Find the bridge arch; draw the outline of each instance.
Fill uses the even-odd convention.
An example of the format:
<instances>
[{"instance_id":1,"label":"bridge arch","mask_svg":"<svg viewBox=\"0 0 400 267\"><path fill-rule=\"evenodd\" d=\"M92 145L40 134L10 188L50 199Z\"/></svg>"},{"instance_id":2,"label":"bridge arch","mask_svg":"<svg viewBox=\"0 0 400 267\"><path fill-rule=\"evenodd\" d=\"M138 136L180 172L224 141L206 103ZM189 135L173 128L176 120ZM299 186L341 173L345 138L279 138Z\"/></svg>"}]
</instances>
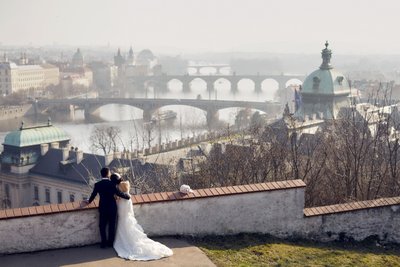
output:
<instances>
[{"instance_id":1,"label":"bridge arch","mask_svg":"<svg viewBox=\"0 0 400 267\"><path fill-rule=\"evenodd\" d=\"M217 99L222 97L221 96L229 94L231 91L232 85L232 81L226 78L218 78L218 79L214 81L214 85L215 93L214 91L215 97L213 98Z\"/></svg>"},{"instance_id":2,"label":"bridge arch","mask_svg":"<svg viewBox=\"0 0 400 267\"><path fill-rule=\"evenodd\" d=\"M204 122L205 120L205 115L204 115L207 111L199 107L191 106L193 105L179 104L171 104L167 105L163 105L157 110L160 111L172 110L178 113L177 116L178 121L181 117L183 122L188 121L186 120L194 121L198 119L200 117L204 116ZM194 118L192 119L188 119L192 117Z\"/></svg>"},{"instance_id":3,"label":"bridge arch","mask_svg":"<svg viewBox=\"0 0 400 267\"><path fill-rule=\"evenodd\" d=\"M167 81L167 87L170 92L182 92L183 90L183 82L180 80L176 78L174 78Z\"/></svg>"},{"instance_id":4,"label":"bridge arch","mask_svg":"<svg viewBox=\"0 0 400 267\"><path fill-rule=\"evenodd\" d=\"M256 85L255 81L249 78L241 78L243 79L238 80L237 85L237 90L240 92L253 92L255 91L255 87Z\"/></svg>"},{"instance_id":5,"label":"bridge arch","mask_svg":"<svg viewBox=\"0 0 400 267\"><path fill-rule=\"evenodd\" d=\"M261 85L262 91L265 92L271 91L275 91L279 89L279 82L275 79L271 78L267 78L263 80L262 79Z\"/></svg>"},{"instance_id":6,"label":"bridge arch","mask_svg":"<svg viewBox=\"0 0 400 267\"><path fill-rule=\"evenodd\" d=\"M107 104L92 105L90 108L84 107L81 108L85 110L85 116L93 114L97 115L108 121L114 121L113 116L112 117L108 114L115 114L118 109L119 112L119 120L124 120L141 119L143 111L142 107L137 106L133 104L125 104L109 103L105 103Z\"/></svg>"},{"instance_id":7,"label":"bridge arch","mask_svg":"<svg viewBox=\"0 0 400 267\"><path fill-rule=\"evenodd\" d=\"M199 77L195 77L189 81L190 86L190 90L193 92L198 93L202 93L206 91L207 89L207 82L206 80Z\"/></svg>"},{"instance_id":8,"label":"bridge arch","mask_svg":"<svg viewBox=\"0 0 400 267\"><path fill-rule=\"evenodd\" d=\"M231 73L231 67L229 66L225 66L217 68L220 70L216 72L219 74L226 75L230 75Z\"/></svg>"},{"instance_id":9,"label":"bridge arch","mask_svg":"<svg viewBox=\"0 0 400 267\"><path fill-rule=\"evenodd\" d=\"M287 80L285 83L285 88L287 88L289 86L297 86L302 85L303 82L299 79L295 78L294 78Z\"/></svg>"},{"instance_id":10,"label":"bridge arch","mask_svg":"<svg viewBox=\"0 0 400 267\"><path fill-rule=\"evenodd\" d=\"M231 107L229 108L218 109L220 121L221 120L222 120L229 123L229 125L234 125L235 123L236 116L241 112L246 111L246 113L249 113L249 117L253 116L251 115L258 111L260 114L264 114L266 112L265 111L258 109L254 108L238 107Z\"/></svg>"},{"instance_id":11,"label":"bridge arch","mask_svg":"<svg viewBox=\"0 0 400 267\"><path fill-rule=\"evenodd\" d=\"M218 74L218 70L217 67L211 66L203 66L205 67L201 67L199 71L200 75L213 75Z\"/></svg>"},{"instance_id":12,"label":"bridge arch","mask_svg":"<svg viewBox=\"0 0 400 267\"><path fill-rule=\"evenodd\" d=\"M275 99L277 91L279 90L279 87L280 85L278 81L272 78L266 78L261 82L261 86L263 94L266 98L270 100Z\"/></svg>"},{"instance_id":13,"label":"bridge arch","mask_svg":"<svg viewBox=\"0 0 400 267\"><path fill-rule=\"evenodd\" d=\"M187 69L187 73L190 75L196 75L200 74L199 70L200 68L192 66L188 66Z\"/></svg>"}]
</instances>

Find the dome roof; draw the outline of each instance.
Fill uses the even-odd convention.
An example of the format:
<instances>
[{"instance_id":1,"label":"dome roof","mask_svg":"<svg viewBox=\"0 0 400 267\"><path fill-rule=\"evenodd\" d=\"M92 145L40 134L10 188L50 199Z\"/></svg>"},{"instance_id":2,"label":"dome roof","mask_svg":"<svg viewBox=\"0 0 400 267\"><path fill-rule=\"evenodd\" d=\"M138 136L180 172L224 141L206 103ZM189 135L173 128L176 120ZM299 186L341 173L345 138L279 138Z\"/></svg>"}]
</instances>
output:
<instances>
[{"instance_id":1,"label":"dome roof","mask_svg":"<svg viewBox=\"0 0 400 267\"><path fill-rule=\"evenodd\" d=\"M66 132L52 125L48 124L49 125L26 128L21 127L21 130L11 132L6 135L4 141L3 145L6 145L18 147L24 147L42 144L56 142L65 141L69 141L70 138Z\"/></svg>"},{"instance_id":2,"label":"dome roof","mask_svg":"<svg viewBox=\"0 0 400 267\"><path fill-rule=\"evenodd\" d=\"M338 71L334 69L324 70L318 69L307 76L307 77L303 83L302 88L302 94L308 94L306 93L315 94L330 94L328 95L348 94L350 93L350 89L348 80L344 76L343 74Z\"/></svg>"},{"instance_id":3,"label":"dome roof","mask_svg":"<svg viewBox=\"0 0 400 267\"><path fill-rule=\"evenodd\" d=\"M83 61L83 56L79 48L78 48L76 52L75 52L73 56L72 61L79 62L79 61Z\"/></svg>"},{"instance_id":4,"label":"dome roof","mask_svg":"<svg viewBox=\"0 0 400 267\"><path fill-rule=\"evenodd\" d=\"M143 50L138 54L137 59L141 61L145 61L146 60L151 61L155 58L153 54L149 49L144 49L146 50Z\"/></svg>"},{"instance_id":5,"label":"dome roof","mask_svg":"<svg viewBox=\"0 0 400 267\"><path fill-rule=\"evenodd\" d=\"M322 57L323 61L319 69L315 71L308 75L303 83L302 88L302 94L307 94L338 95L346 95L350 94L350 89L348 81L343 74L333 68L330 63L331 55L332 53L330 49L328 49L328 41L325 44L325 49L322 50Z\"/></svg>"}]
</instances>

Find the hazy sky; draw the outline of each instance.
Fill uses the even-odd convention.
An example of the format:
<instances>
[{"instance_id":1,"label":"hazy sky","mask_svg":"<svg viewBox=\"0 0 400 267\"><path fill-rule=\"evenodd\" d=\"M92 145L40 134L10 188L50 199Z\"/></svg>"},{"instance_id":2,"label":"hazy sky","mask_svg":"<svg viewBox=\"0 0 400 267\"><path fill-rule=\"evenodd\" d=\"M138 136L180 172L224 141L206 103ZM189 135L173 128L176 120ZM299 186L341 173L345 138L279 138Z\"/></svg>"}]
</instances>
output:
<instances>
[{"instance_id":1,"label":"hazy sky","mask_svg":"<svg viewBox=\"0 0 400 267\"><path fill-rule=\"evenodd\" d=\"M257 0L112 0L0 0L0 42L5 45L15 44L22 45L31 43L35 45L51 44L86 45L107 45L127 47L131 44L137 49L147 47L158 52L167 51L196 52L245 51L303 53L314 53L321 50L325 40L329 40L335 50L341 53L400 54L400 41L399 22L400 0L337 0L333 1L309 0L281 0L277 1Z\"/></svg>"}]
</instances>

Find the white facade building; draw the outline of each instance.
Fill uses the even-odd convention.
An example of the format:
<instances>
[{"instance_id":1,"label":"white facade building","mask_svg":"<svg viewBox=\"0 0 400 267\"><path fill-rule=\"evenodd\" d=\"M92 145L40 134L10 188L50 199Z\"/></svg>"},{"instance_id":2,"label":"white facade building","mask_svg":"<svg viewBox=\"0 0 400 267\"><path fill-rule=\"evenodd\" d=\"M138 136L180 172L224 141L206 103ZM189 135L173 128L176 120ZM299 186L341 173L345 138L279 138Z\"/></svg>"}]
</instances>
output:
<instances>
[{"instance_id":1,"label":"white facade building","mask_svg":"<svg viewBox=\"0 0 400 267\"><path fill-rule=\"evenodd\" d=\"M0 64L0 95L7 95L22 90L44 88L50 85L59 85L59 71L58 67L49 64L39 65L17 65L12 62L4 62Z\"/></svg>"}]
</instances>

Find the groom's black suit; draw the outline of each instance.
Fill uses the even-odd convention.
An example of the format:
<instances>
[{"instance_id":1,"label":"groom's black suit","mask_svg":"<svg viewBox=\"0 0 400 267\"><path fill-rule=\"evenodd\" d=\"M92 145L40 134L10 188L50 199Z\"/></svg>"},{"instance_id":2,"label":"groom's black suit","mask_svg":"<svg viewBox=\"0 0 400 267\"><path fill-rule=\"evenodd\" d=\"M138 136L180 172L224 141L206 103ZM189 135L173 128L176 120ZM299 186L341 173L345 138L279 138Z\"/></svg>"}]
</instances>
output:
<instances>
[{"instance_id":1,"label":"groom's black suit","mask_svg":"<svg viewBox=\"0 0 400 267\"><path fill-rule=\"evenodd\" d=\"M115 195L125 199L130 199L129 195L124 193L117 189L116 185L107 178L103 178L103 179L95 184L93 191L88 201L89 203L93 201L97 194L101 195L100 196L99 207L99 217L100 215L99 225L101 237L101 244L103 248L106 245L112 246L114 241L115 236L115 232L117 212L117 207L115 197ZM108 241L106 235L106 229L107 223L109 228L108 233Z\"/></svg>"}]
</instances>

